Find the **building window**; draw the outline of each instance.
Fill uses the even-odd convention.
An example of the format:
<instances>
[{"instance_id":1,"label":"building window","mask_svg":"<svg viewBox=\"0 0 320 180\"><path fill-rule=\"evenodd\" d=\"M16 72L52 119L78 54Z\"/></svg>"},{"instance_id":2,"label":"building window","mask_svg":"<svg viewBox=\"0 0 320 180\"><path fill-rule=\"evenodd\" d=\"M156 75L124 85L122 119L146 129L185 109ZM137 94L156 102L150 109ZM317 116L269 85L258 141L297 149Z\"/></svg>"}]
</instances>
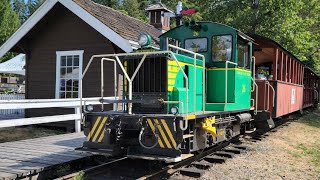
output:
<instances>
[{"instance_id":1,"label":"building window","mask_svg":"<svg viewBox=\"0 0 320 180\"><path fill-rule=\"evenodd\" d=\"M82 74L83 54L84 51L60 51L56 52L56 98L78 98L79 96L79 87L80 79Z\"/></svg>"}]
</instances>

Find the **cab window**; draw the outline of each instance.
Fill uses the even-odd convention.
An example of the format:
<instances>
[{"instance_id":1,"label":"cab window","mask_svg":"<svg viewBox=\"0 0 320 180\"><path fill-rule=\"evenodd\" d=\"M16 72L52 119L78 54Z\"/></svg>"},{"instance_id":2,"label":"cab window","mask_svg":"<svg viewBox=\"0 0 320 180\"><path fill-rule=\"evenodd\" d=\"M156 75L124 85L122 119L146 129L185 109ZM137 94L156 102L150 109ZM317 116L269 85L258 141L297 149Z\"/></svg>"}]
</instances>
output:
<instances>
[{"instance_id":1,"label":"cab window","mask_svg":"<svg viewBox=\"0 0 320 180\"><path fill-rule=\"evenodd\" d=\"M247 43L242 41L238 41L238 66L241 67L245 68L250 69L250 62L249 51L249 47Z\"/></svg>"},{"instance_id":2,"label":"cab window","mask_svg":"<svg viewBox=\"0 0 320 180\"><path fill-rule=\"evenodd\" d=\"M212 61L229 61L231 60L232 50L232 35L222 35L218 36L213 36L212 41Z\"/></svg>"},{"instance_id":3,"label":"cab window","mask_svg":"<svg viewBox=\"0 0 320 180\"><path fill-rule=\"evenodd\" d=\"M207 50L207 45L208 43L207 38L195 38L191 39L186 39L185 42L185 49L195 52L206 52Z\"/></svg>"}]
</instances>

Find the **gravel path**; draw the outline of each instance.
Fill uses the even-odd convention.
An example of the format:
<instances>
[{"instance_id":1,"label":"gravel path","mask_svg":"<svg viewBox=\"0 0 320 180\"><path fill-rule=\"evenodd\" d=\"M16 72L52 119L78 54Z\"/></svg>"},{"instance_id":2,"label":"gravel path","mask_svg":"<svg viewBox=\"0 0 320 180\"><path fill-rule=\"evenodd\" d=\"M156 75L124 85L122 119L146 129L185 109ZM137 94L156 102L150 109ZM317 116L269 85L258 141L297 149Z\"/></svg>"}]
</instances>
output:
<instances>
[{"instance_id":1,"label":"gravel path","mask_svg":"<svg viewBox=\"0 0 320 180\"><path fill-rule=\"evenodd\" d=\"M275 132L270 133L268 137L262 139L262 141L252 142L244 140L245 144L250 148L246 153L239 155L232 159L226 161L226 163L220 164L215 164L211 169L207 171L201 179L211 179L236 180L241 179L245 180L250 179L270 179L274 180L291 179L301 179L320 180L320 126L310 125L305 118L297 121L292 122L287 126L281 128ZM178 175L172 178L175 179L193 179L191 178ZM316 117L318 125L320 118L317 114L313 113L312 118Z\"/></svg>"}]
</instances>

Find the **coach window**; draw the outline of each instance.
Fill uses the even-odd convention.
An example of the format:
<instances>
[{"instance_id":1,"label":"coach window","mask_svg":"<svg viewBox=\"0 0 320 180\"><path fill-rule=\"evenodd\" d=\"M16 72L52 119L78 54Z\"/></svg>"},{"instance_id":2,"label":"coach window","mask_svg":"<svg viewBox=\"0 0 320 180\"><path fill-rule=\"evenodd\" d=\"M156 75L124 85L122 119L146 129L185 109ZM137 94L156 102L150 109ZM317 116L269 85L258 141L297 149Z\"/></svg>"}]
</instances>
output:
<instances>
[{"instance_id":1,"label":"coach window","mask_svg":"<svg viewBox=\"0 0 320 180\"><path fill-rule=\"evenodd\" d=\"M218 36L213 36L212 41L212 61L229 61L231 60L232 50L232 35L222 35Z\"/></svg>"},{"instance_id":2,"label":"coach window","mask_svg":"<svg viewBox=\"0 0 320 180\"><path fill-rule=\"evenodd\" d=\"M247 43L243 41L239 40L238 41L238 66L244 68L250 69L250 65L249 52L249 47Z\"/></svg>"}]
</instances>

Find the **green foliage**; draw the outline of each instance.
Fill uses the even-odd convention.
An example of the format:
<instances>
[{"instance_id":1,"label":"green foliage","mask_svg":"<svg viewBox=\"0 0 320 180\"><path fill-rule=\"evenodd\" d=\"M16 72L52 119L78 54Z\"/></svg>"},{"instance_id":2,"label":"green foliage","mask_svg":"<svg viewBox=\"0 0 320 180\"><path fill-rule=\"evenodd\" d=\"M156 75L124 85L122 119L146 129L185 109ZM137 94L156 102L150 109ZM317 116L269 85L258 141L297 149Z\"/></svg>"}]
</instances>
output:
<instances>
[{"instance_id":1,"label":"green foliage","mask_svg":"<svg viewBox=\"0 0 320 180\"><path fill-rule=\"evenodd\" d=\"M147 15L144 9L145 9L148 4L149 1L147 0L105 0L94 0L94 2L110 7L119 11L125 14L130 16L141 20L145 22L147 22Z\"/></svg>"},{"instance_id":2,"label":"green foliage","mask_svg":"<svg viewBox=\"0 0 320 180\"><path fill-rule=\"evenodd\" d=\"M60 165L57 169L55 173L55 176L60 177L66 175L70 173L71 169L70 165L66 164L67 165Z\"/></svg>"},{"instance_id":3,"label":"green foliage","mask_svg":"<svg viewBox=\"0 0 320 180\"><path fill-rule=\"evenodd\" d=\"M82 171L78 173L73 179L74 180L82 180L86 179L85 174L86 173Z\"/></svg>"},{"instance_id":4,"label":"green foliage","mask_svg":"<svg viewBox=\"0 0 320 180\"><path fill-rule=\"evenodd\" d=\"M121 10L127 12L128 15L130 16L141 20L147 22L146 14L144 9L141 9L141 2L138 1L140 0L123 0L123 4L118 8Z\"/></svg>"},{"instance_id":5,"label":"green foliage","mask_svg":"<svg viewBox=\"0 0 320 180\"><path fill-rule=\"evenodd\" d=\"M102 5L109 6L107 7L115 8L115 10L118 6L118 0L95 0L93 1Z\"/></svg>"},{"instance_id":6,"label":"green foliage","mask_svg":"<svg viewBox=\"0 0 320 180\"><path fill-rule=\"evenodd\" d=\"M26 0L28 1L22 0L12 0L12 5L14 10L19 16L20 20L22 23L26 21L37 9L45 0Z\"/></svg>"},{"instance_id":7,"label":"green foliage","mask_svg":"<svg viewBox=\"0 0 320 180\"><path fill-rule=\"evenodd\" d=\"M258 9L252 9L252 0L208 0L204 1L198 0L182 0L184 8L195 8L199 11L197 14L183 17L185 21L190 21L193 19L197 21L203 20L223 23L234 27L244 32L256 33L272 39L279 43L308 65L314 68L316 72L320 73L320 5L319 0L261 0ZM25 4L25 0L2 0L6 2L0 4L0 42L2 43L16 30L19 25L16 17L20 17L20 21L24 22L45 0L29 0ZM144 10L150 4L158 2L160 0L93 0L96 2L118 10L128 15L139 19L148 23L148 15ZM160 1L170 9L175 12L176 6L179 0L162 0ZM10 9L10 1L11 3L16 14ZM176 26L172 18L172 27Z\"/></svg>"},{"instance_id":8,"label":"green foliage","mask_svg":"<svg viewBox=\"0 0 320 180\"><path fill-rule=\"evenodd\" d=\"M5 1L0 4L0 44L3 44L19 27L23 22L27 20L27 18L33 14L37 9L45 0L28 0L25 4L25 0L2 0ZM8 52L4 57L0 58L0 63L10 59L14 57L17 54L15 53Z\"/></svg>"},{"instance_id":9,"label":"green foliage","mask_svg":"<svg viewBox=\"0 0 320 180\"><path fill-rule=\"evenodd\" d=\"M254 32L272 39L278 42L301 60L306 62L320 72L320 64L319 60L320 54L319 50L320 44L319 23L320 5L317 0L294 0L290 1L284 0L268 0L260 1L259 9L253 9L251 2L253 1L239 0L209 0L202 4L206 7L211 7L204 10L203 15L206 19L230 25L245 32Z\"/></svg>"},{"instance_id":10,"label":"green foliage","mask_svg":"<svg viewBox=\"0 0 320 180\"><path fill-rule=\"evenodd\" d=\"M20 25L19 17L18 16L12 9L10 2L10 0L3 0L1 4L0 2L0 44L3 44L16 30ZM8 53L8 54L1 58L0 57L0 62L6 61L7 60L13 57L13 55L12 53Z\"/></svg>"},{"instance_id":11,"label":"green foliage","mask_svg":"<svg viewBox=\"0 0 320 180\"><path fill-rule=\"evenodd\" d=\"M5 0L1 3L0 4L0 44L3 44L7 39L20 25L20 23L17 15L12 9L9 0Z\"/></svg>"}]
</instances>

